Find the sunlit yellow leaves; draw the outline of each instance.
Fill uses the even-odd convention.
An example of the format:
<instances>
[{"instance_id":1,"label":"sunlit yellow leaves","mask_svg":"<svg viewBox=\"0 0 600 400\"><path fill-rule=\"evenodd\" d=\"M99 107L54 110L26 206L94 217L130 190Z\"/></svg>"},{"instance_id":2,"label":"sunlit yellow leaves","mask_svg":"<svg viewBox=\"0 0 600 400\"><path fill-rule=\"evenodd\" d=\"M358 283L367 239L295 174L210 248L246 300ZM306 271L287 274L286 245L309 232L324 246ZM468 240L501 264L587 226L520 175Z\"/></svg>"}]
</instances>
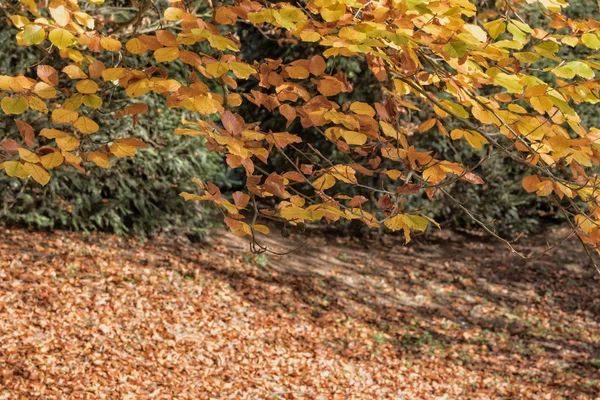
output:
<instances>
[{"instance_id":1,"label":"sunlit yellow leaves","mask_svg":"<svg viewBox=\"0 0 600 400\"><path fill-rule=\"evenodd\" d=\"M102 77L105 81L117 81L122 78L126 75L127 71L125 68L108 68L101 73Z\"/></svg>"},{"instance_id":2,"label":"sunlit yellow leaves","mask_svg":"<svg viewBox=\"0 0 600 400\"><path fill-rule=\"evenodd\" d=\"M89 14L79 11L75 11L73 14L77 22L83 26L87 27L89 29L94 29L95 24L94 20Z\"/></svg>"},{"instance_id":3,"label":"sunlit yellow leaves","mask_svg":"<svg viewBox=\"0 0 600 400\"><path fill-rule=\"evenodd\" d=\"M140 55L146 52L148 49L142 42L142 41L137 38L133 38L126 42L126 49L131 53L135 54Z\"/></svg>"},{"instance_id":4,"label":"sunlit yellow leaves","mask_svg":"<svg viewBox=\"0 0 600 400\"><path fill-rule=\"evenodd\" d=\"M87 157L88 161L92 162L98 166L102 168L108 168L110 165L110 161L107 155L103 153L97 152L91 152L86 155L88 156Z\"/></svg>"},{"instance_id":5,"label":"sunlit yellow leaves","mask_svg":"<svg viewBox=\"0 0 600 400\"><path fill-rule=\"evenodd\" d=\"M224 50L239 51L238 47L233 41L222 36L217 35L213 35L209 36L208 40L211 46L216 49L222 51Z\"/></svg>"},{"instance_id":6,"label":"sunlit yellow leaves","mask_svg":"<svg viewBox=\"0 0 600 400\"><path fill-rule=\"evenodd\" d=\"M64 156L58 151L54 151L50 153L40 157L41 163L46 169L51 169L59 166L62 165L62 164L64 160Z\"/></svg>"},{"instance_id":7,"label":"sunlit yellow leaves","mask_svg":"<svg viewBox=\"0 0 600 400\"><path fill-rule=\"evenodd\" d=\"M132 83L127 87L126 92L127 95L132 98L136 98L150 92L151 88L150 87L150 81L147 79L141 79L143 80L136 81Z\"/></svg>"},{"instance_id":8,"label":"sunlit yellow leaves","mask_svg":"<svg viewBox=\"0 0 600 400\"><path fill-rule=\"evenodd\" d=\"M96 133L99 129L99 125L94 121L88 117L84 116L81 116L73 122L73 126L78 129L81 133L88 134Z\"/></svg>"},{"instance_id":9,"label":"sunlit yellow leaves","mask_svg":"<svg viewBox=\"0 0 600 400\"><path fill-rule=\"evenodd\" d=\"M169 7L165 10L164 15L164 19L168 21L176 21L181 19L184 13L185 12L181 9L173 7Z\"/></svg>"},{"instance_id":10,"label":"sunlit yellow leaves","mask_svg":"<svg viewBox=\"0 0 600 400\"><path fill-rule=\"evenodd\" d=\"M203 115L207 115L215 113L219 110L218 103L213 99L208 96L199 96L193 99L193 103L194 109Z\"/></svg>"},{"instance_id":11,"label":"sunlit yellow leaves","mask_svg":"<svg viewBox=\"0 0 600 400\"><path fill-rule=\"evenodd\" d=\"M22 34L22 38L25 43L29 45L36 45L42 43L46 37L46 33L42 26L34 24L28 24L24 29Z\"/></svg>"},{"instance_id":12,"label":"sunlit yellow leaves","mask_svg":"<svg viewBox=\"0 0 600 400\"><path fill-rule=\"evenodd\" d=\"M59 148L65 151L72 151L78 148L80 144L80 140L73 136L59 136L61 137L56 137L56 143Z\"/></svg>"},{"instance_id":13,"label":"sunlit yellow leaves","mask_svg":"<svg viewBox=\"0 0 600 400\"><path fill-rule=\"evenodd\" d=\"M159 49L154 52L154 56L157 62L170 62L178 58L180 53L178 48L176 47L165 47Z\"/></svg>"},{"instance_id":14,"label":"sunlit yellow leaves","mask_svg":"<svg viewBox=\"0 0 600 400\"><path fill-rule=\"evenodd\" d=\"M518 60L524 63L532 63L536 62L539 58L539 55L533 52L517 52L519 53L514 53L513 56Z\"/></svg>"},{"instance_id":15,"label":"sunlit yellow leaves","mask_svg":"<svg viewBox=\"0 0 600 400\"><path fill-rule=\"evenodd\" d=\"M75 38L73 34L68 31L64 29L57 28L50 31L48 37L51 43L57 47L57 48L62 49L66 48L74 44Z\"/></svg>"},{"instance_id":16,"label":"sunlit yellow leaves","mask_svg":"<svg viewBox=\"0 0 600 400\"><path fill-rule=\"evenodd\" d=\"M136 151L136 147L120 143L116 140L110 147L110 149L111 153L120 158L121 157L132 157L135 155Z\"/></svg>"},{"instance_id":17,"label":"sunlit yellow leaves","mask_svg":"<svg viewBox=\"0 0 600 400\"><path fill-rule=\"evenodd\" d=\"M56 123L73 123L79 116L78 112L69 109L63 108L57 108L52 113L52 121Z\"/></svg>"},{"instance_id":18,"label":"sunlit yellow leaves","mask_svg":"<svg viewBox=\"0 0 600 400\"><path fill-rule=\"evenodd\" d=\"M75 65L68 65L62 69L62 73L63 72L68 75L70 79L84 79L88 78L87 74L77 66Z\"/></svg>"},{"instance_id":19,"label":"sunlit yellow leaves","mask_svg":"<svg viewBox=\"0 0 600 400\"><path fill-rule=\"evenodd\" d=\"M83 96L82 100L84 105L95 109L99 108L102 104L102 100L99 96L92 94L84 96Z\"/></svg>"},{"instance_id":20,"label":"sunlit yellow leaves","mask_svg":"<svg viewBox=\"0 0 600 400\"><path fill-rule=\"evenodd\" d=\"M350 110L357 114L366 115L370 116L371 117L375 116L376 112L375 111L369 104L362 102L355 102L350 105Z\"/></svg>"},{"instance_id":21,"label":"sunlit yellow leaves","mask_svg":"<svg viewBox=\"0 0 600 400\"><path fill-rule=\"evenodd\" d=\"M342 2L335 2L334 4L328 7L323 7L320 9L320 13L323 19L327 22L333 22L338 20L344 15L346 11L346 5Z\"/></svg>"},{"instance_id":22,"label":"sunlit yellow leaves","mask_svg":"<svg viewBox=\"0 0 600 400\"><path fill-rule=\"evenodd\" d=\"M600 36L596 33L586 33L582 35L581 39L584 45L591 49L596 50L600 49Z\"/></svg>"},{"instance_id":23,"label":"sunlit yellow leaves","mask_svg":"<svg viewBox=\"0 0 600 400\"><path fill-rule=\"evenodd\" d=\"M524 89L523 85L520 83L520 79L515 75L511 75L504 73L498 73L494 78L494 83L503 87L507 89L511 93L522 93Z\"/></svg>"},{"instance_id":24,"label":"sunlit yellow leaves","mask_svg":"<svg viewBox=\"0 0 600 400\"><path fill-rule=\"evenodd\" d=\"M255 69L249 65L245 63L239 62L230 62L228 64L229 68L234 74L237 78L242 79L248 79L252 74L256 73ZM213 64L208 64L211 65ZM207 68L208 70L208 65Z\"/></svg>"},{"instance_id":25,"label":"sunlit yellow leaves","mask_svg":"<svg viewBox=\"0 0 600 400\"><path fill-rule=\"evenodd\" d=\"M563 78L571 79L578 75L584 78L588 79L592 79L594 76L594 71L585 63L581 61L571 61L559 67L553 69L552 72L557 76Z\"/></svg>"},{"instance_id":26,"label":"sunlit yellow leaves","mask_svg":"<svg viewBox=\"0 0 600 400\"><path fill-rule=\"evenodd\" d=\"M138 139L132 138L126 138L124 139L118 139L114 141L109 148L111 153L120 158L123 157L132 157L135 155L138 148L144 148L146 147L145 143Z\"/></svg>"},{"instance_id":27,"label":"sunlit yellow leaves","mask_svg":"<svg viewBox=\"0 0 600 400\"><path fill-rule=\"evenodd\" d=\"M344 129L340 130L341 134L341 136L346 142L347 143L351 145L360 145L358 146L365 144L367 140L367 136L365 134L358 132L355 131L343 130Z\"/></svg>"},{"instance_id":28,"label":"sunlit yellow leaves","mask_svg":"<svg viewBox=\"0 0 600 400\"><path fill-rule=\"evenodd\" d=\"M44 128L40 131L39 135L43 137L45 137L51 139L61 138L69 135L68 133L63 131L51 128Z\"/></svg>"},{"instance_id":29,"label":"sunlit yellow leaves","mask_svg":"<svg viewBox=\"0 0 600 400\"><path fill-rule=\"evenodd\" d=\"M442 52L448 56L456 58L460 58L464 56L467 50L467 46L464 42L457 40L448 43L442 47Z\"/></svg>"},{"instance_id":30,"label":"sunlit yellow leaves","mask_svg":"<svg viewBox=\"0 0 600 400\"><path fill-rule=\"evenodd\" d=\"M229 71L229 66L227 63L219 62L215 62L208 64L206 67L206 71L212 75L214 77L219 77L225 74Z\"/></svg>"},{"instance_id":31,"label":"sunlit yellow leaves","mask_svg":"<svg viewBox=\"0 0 600 400\"><path fill-rule=\"evenodd\" d=\"M23 16L19 15L12 15L11 14L10 19L16 28L23 28L30 23L29 19Z\"/></svg>"},{"instance_id":32,"label":"sunlit yellow leaves","mask_svg":"<svg viewBox=\"0 0 600 400\"><path fill-rule=\"evenodd\" d=\"M579 214L574 217L574 219L576 224L585 234L589 233L596 227L596 223L590 219L591 218L585 215Z\"/></svg>"},{"instance_id":33,"label":"sunlit yellow leaves","mask_svg":"<svg viewBox=\"0 0 600 400\"><path fill-rule=\"evenodd\" d=\"M65 27L71 21L71 17L70 13L65 6L61 5L55 8L51 7L48 9L52 18L55 20L56 24L61 27Z\"/></svg>"},{"instance_id":34,"label":"sunlit yellow leaves","mask_svg":"<svg viewBox=\"0 0 600 400\"><path fill-rule=\"evenodd\" d=\"M480 27L476 25L468 24L466 24L462 27L480 42L486 42L487 40L487 35L485 31Z\"/></svg>"},{"instance_id":35,"label":"sunlit yellow leaves","mask_svg":"<svg viewBox=\"0 0 600 400\"><path fill-rule=\"evenodd\" d=\"M356 184L357 180L355 176L356 171L352 167L345 165L339 164L335 165L331 171L332 176L340 181L347 183Z\"/></svg>"},{"instance_id":36,"label":"sunlit yellow leaves","mask_svg":"<svg viewBox=\"0 0 600 400\"><path fill-rule=\"evenodd\" d=\"M17 114L15 115L21 114L27 110L29 106L27 99L23 97L5 97L0 101L0 106L5 114Z\"/></svg>"},{"instance_id":37,"label":"sunlit yellow leaves","mask_svg":"<svg viewBox=\"0 0 600 400\"><path fill-rule=\"evenodd\" d=\"M420 232L425 231L430 221L430 219L422 217L423 216L404 214L398 214L394 216L385 220L384 225L389 229L393 231L403 230L407 244L410 240L410 231L412 230Z\"/></svg>"},{"instance_id":38,"label":"sunlit yellow leaves","mask_svg":"<svg viewBox=\"0 0 600 400\"><path fill-rule=\"evenodd\" d=\"M48 172L43 168L38 165L31 163L25 163L22 168L27 171L34 180L42 185L46 185L50 180L50 176Z\"/></svg>"},{"instance_id":39,"label":"sunlit yellow leaves","mask_svg":"<svg viewBox=\"0 0 600 400\"><path fill-rule=\"evenodd\" d=\"M76 86L76 90L80 93L85 94L94 94L98 89L98 85L92 80L87 79L77 82Z\"/></svg>"},{"instance_id":40,"label":"sunlit yellow leaves","mask_svg":"<svg viewBox=\"0 0 600 400\"><path fill-rule=\"evenodd\" d=\"M18 151L19 157L24 161L30 162L32 163L36 163L40 162L40 160L39 156L32 152L28 150L23 148L19 148Z\"/></svg>"},{"instance_id":41,"label":"sunlit yellow leaves","mask_svg":"<svg viewBox=\"0 0 600 400\"><path fill-rule=\"evenodd\" d=\"M121 45L120 41L110 37L102 37L100 41L100 45L106 50L110 52L116 52L120 50L121 49Z\"/></svg>"},{"instance_id":42,"label":"sunlit yellow leaves","mask_svg":"<svg viewBox=\"0 0 600 400\"><path fill-rule=\"evenodd\" d=\"M506 31L506 23L504 19L498 19L484 24L484 27L488 32L493 39L497 39L499 35Z\"/></svg>"},{"instance_id":43,"label":"sunlit yellow leaves","mask_svg":"<svg viewBox=\"0 0 600 400\"><path fill-rule=\"evenodd\" d=\"M79 165L82 161L82 159L78 156L72 153L63 150L61 153L63 156L65 160L65 162L70 164L74 166L79 169Z\"/></svg>"},{"instance_id":44,"label":"sunlit yellow leaves","mask_svg":"<svg viewBox=\"0 0 600 400\"><path fill-rule=\"evenodd\" d=\"M30 173L26 170L21 162L12 160L14 161L7 161L1 164L8 176L12 177L25 178L29 177Z\"/></svg>"},{"instance_id":45,"label":"sunlit yellow leaves","mask_svg":"<svg viewBox=\"0 0 600 400\"><path fill-rule=\"evenodd\" d=\"M478 132L473 130L466 130L454 129L450 134L452 139L458 139L464 137L471 146L477 149L482 149L483 145L488 143L488 140Z\"/></svg>"},{"instance_id":46,"label":"sunlit yellow leaves","mask_svg":"<svg viewBox=\"0 0 600 400\"><path fill-rule=\"evenodd\" d=\"M433 118L424 122L419 125L418 130L421 134L422 133L426 132L435 126L437 122L437 119Z\"/></svg>"},{"instance_id":47,"label":"sunlit yellow leaves","mask_svg":"<svg viewBox=\"0 0 600 400\"><path fill-rule=\"evenodd\" d=\"M296 206L290 206L284 207L280 210L280 216L285 219L289 221L302 221L307 220L312 221L319 220L324 217L324 212L320 210L314 210L310 211Z\"/></svg>"},{"instance_id":48,"label":"sunlit yellow leaves","mask_svg":"<svg viewBox=\"0 0 600 400\"><path fill-rule=\"evenodd\" d=\"M40 97L46 99L51 99L55 97L57 92L55 88L51 86L44 82L38 82L33 89L33 92Z\"/></svg>"},{"instance_id":49,"label":"sunlit yellow leaves","mask_svg":"<svg viewBox=\"0 0 600 400\"><path fill-rule=\"evenodd\" d=\"M318 178L313 182L313 186L318 190L323 191L328 189L334 186L336 182L336 180L334 176L328 173L325 174Z\"/></svg>"}]
</instances>

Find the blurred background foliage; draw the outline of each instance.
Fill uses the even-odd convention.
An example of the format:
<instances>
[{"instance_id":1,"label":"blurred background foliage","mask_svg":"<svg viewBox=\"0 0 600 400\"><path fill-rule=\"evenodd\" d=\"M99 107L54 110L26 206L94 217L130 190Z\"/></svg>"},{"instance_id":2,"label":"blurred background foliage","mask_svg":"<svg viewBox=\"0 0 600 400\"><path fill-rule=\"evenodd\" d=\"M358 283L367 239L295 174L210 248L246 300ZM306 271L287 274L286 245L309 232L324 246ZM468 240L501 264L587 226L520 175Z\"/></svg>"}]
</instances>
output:
<instances>
[{"instance_id":1,"label":"blurred background foliage","mask_svg":"<svg viewBox=\"0 0 600 400\"><path fill-rule=\"evenodd\" d=\"M130 118L116 119L111 113L95 117L104 131L120 137L136 136L144 139L150 146L131 159L121 159L109 169L90 168L85 175L70 167L57 170L46 187L0 174L0 222L44 229L60 228L80 230L103 230L123 234L148 235L165 228L180 228L197 237L207 232L213 225L210 212L197 202L184 202L177 194L183 190L194 191L192 177L214 182L225 192L241 189L244 173L242 169L230 170L220 155L210 153L205 149L202 138L174 136L173 130L180 125L181 113L164 108L164 102L158 97L145 97L151 111L141 118L135 130ZM459 182L446 189L475 215L501 234L513 234L537 230L542 221L551 220L554 213L553 207L546 199L528 194L521 188L521 180L529 172L500 153L474 171L486 181L482 186ZM235 33L242 41L242 57L249 62L266 58L281 59L287 62L321 53L323 49L306 43L280 45L277 40L282 38L276 30L260 29L239 22ZM361 101L372 103L380 100L380 84L368 69L365 61L358 58L335 57L328 60L328 71L343 70L354 89L352 93L343 94L341 101ZM437 157L472 165L476 164L483 154L458 141L452 141L434 129L422 135L416 132L409 139L420 150L433 150ZM7 24L0 24L0 74L15 74L26 70L40 59L36 49L18 47L14 39L15 31ZM411 197L409 208L422 210L446 228L468 228L476 225L456 204L441 197L432 202L424 197L419 199ZM248 122L262 121L264 130L280 131L285 124L283 117L245 101L236 111ZM341 159L345 156L316 132L305 132L297 121L288 128L290 132L299 133L332 160ZM572 1L566 15L572 18L581 18L593 13L598 19L598 3L594 0ZM129 21L135 14L135 9L122 1L107 1L104 5L123 10L112 14L116 22ZM579 108L585 126L600 125L600 119L594 105ZM424 108L418 112L405 113L405 120L417 126L433 116L431 109ZM0 141L18 134L11 118L0 118ZM535 6L528 6L524 11L534 27L543 25L543 16ZM186 70L176 63L169 66L169 73L178 79L185 79ZM237 93L256 86L255 79L240 83ZM168 6L168 2L161 0L154 2L161 11ZM207 4L198 7L198 13L211 14ZM44 127L42 120L32 124L37 131ZM283 162L274 155L273 168ZM566 56L573 58L586 56L575 52ZM125 98L115 98L115 102L125 102ZM355 230L354 224L348 224L348 229ZM102 135L95 135L95 140L102 140ZM366 228L356 227L361 233ZM394 182L384 182L392 187Z\"/></svg>"}]
</instances>

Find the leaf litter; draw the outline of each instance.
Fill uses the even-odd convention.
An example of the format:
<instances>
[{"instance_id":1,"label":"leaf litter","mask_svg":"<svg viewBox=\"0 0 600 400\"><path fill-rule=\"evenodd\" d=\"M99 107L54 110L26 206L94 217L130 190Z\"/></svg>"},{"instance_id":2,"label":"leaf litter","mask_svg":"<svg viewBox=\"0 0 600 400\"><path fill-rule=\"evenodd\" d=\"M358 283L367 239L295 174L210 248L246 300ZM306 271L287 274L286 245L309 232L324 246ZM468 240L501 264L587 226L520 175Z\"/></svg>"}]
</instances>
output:
<instances>
[{"instance_id":1,"label":"leaf litter","mask_svg":"<svg viewBox=\"0 0 600 400\"><path fill-rule=\"evenodd\" d=\"M282 251L297 247L299 239L308 241L303 248L285 256L249 254L245 240L223 232L204 246L167 235L144 243L103 234L41 233L6 229L0 240L0 399L219 399L223 398L274 399L432 399L444 398L487 399L595 399L600 394L600 281L581 252L563 249L544 259L525 261L488 242L457 234L418 240L413 246L403 246L401 237L385 236L380 241L339 238L317 234L292 240L269 236L263 240L271 249ZM520 250L542 249L545 237L526 239Z\"/></svg>"}]
</instances>

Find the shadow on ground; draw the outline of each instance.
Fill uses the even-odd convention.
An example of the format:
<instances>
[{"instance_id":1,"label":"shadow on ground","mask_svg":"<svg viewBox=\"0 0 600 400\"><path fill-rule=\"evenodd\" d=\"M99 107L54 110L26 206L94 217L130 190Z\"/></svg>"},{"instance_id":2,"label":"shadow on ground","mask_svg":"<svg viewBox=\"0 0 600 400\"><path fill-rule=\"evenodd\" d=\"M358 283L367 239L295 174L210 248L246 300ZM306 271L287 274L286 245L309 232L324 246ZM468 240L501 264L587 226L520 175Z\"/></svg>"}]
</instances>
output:
<instances>
[{"instance_id":1,"label":"shadow on ground","mask_svg":"<svg viewBox=\"0 0 600 400\"><path fill-rule=\"evenodd\" d=\"M270 254L256 255L249 253L247 240L226 234L216 241L220 256L227 257L237 252L242 263L253 268L210 267L251 303L270 312L309 313L315 321L331 318L358 319L371 326L376 332L372 339L375 344L391 345L396 356L410 363L432 357L461 365L473 371L486 371L509 385L522 385L524 381L555 389L570 397L579 395L594 398L600 391L600 332L598 322L600 311L600 277L575 239L539 259L525 260L487 239L446 232L405 246L399 237L385 237L381 240L364 240L315 236L285 240L272 236L260 239L262 243L275 252L284 253L306 242L302 248L284 256ZM537 254L545 250L546 242L558 242L568 231L560 230L520 241L517 249L526 254ZM351 348L351 343L333 339L328 345L346 357L369 357L366 353Z\"/></svg>"}]
</instances>

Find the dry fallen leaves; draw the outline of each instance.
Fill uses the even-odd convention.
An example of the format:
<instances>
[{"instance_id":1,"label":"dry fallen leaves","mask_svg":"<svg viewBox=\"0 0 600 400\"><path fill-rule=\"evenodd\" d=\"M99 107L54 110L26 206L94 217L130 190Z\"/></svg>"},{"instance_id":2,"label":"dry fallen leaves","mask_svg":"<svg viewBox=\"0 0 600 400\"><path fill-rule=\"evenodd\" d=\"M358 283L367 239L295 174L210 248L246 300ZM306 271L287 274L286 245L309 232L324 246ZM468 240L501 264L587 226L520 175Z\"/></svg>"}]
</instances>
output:
<instances>
[{"instance_id":1,"label":"dry fallen leaves","mask_svg":"<svg viewBox=\"0 0 600 400\"><path fill-rule=\"evenodd\" d=\"M600 349L600 328L596 317L600 308L598 277L575 262L569 264L561 253L555 256L556 264L544 259L527 265L486 244L446 240L429 244L426 260L418 248L404 248L393 240L383 245L371 242L369 250L350 240L333 241L314 236L302 250L285 257L261 259L243 252L242 239L225 236L203 248L178 239L159 239L143 244L106 235L47 234L5 229L0 240L0 398L86 399L107 398L131 399L280 398L363 399L388 398L432 399L437 397L482 399L509 398L593 398L598 392L597 359ZM288 247L271 236L269 246Z\"/></svg>"}]
</instances>

